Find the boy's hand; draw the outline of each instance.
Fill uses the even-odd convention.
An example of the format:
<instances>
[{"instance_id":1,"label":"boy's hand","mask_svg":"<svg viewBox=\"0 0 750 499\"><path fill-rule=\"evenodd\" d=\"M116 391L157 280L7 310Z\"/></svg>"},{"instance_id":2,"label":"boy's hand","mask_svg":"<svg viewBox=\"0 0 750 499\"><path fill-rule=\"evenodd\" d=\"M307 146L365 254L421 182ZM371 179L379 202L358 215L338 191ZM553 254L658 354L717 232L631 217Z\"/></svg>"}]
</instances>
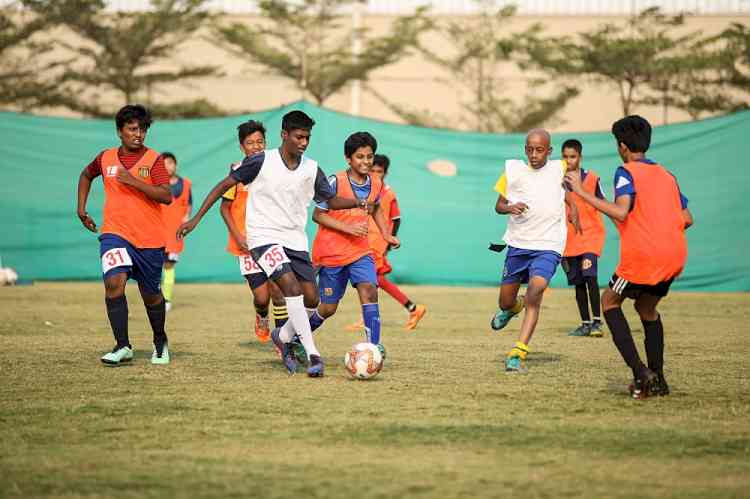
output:
<instances>
[{"instance_id":1,"label":"boy's hand","mask_svg":"<svg viewBox=\"0 0 750 499\"><path fill-rule=\"evenodd\" d=\"M369 229L369 222L360 222L362 223L352 224L348 226L348 233L356 237L364 237L368 235Z\"/></svg>"},{"instance_id":2,"label":"boy's hand","mask_svg":"<svg viewBox=\"0 0 750 499\"><path fill-rule=\"evenodd\" d=\"M573 193L580 194L583 190L581 181L580 170L576 170L574 171L568 171L565 175L564 179L564 183Z\"/></svg>"},{"instance_id":3,"label":"boy's hand","mask_svg":"<svg viewBox=\"0 0 750 499\"><path fill-rule=\"evenodd\" d=\"M236 243L239 248L243 253L248 254L250 253L247 243L247 241L243 238L237 235L233 234L233 236L232 236Z\"/></svg>"},{"instance_id":4,"label":"boy's hand","mask_svg":"<svg viewBox=\"0 0 750 499\"><path fill-rule=\"evenodd\" d=\"M514 215L521 215L526 212L530 208L526 204L522 202L517 203L509 204L507 208L509 214Z\"/></svg>"},{"instance_id":5,"label":"boy's hand","mask_svg":"<svg viewBox=\"0 0 750 499\"><path fill-rule=\"evenodd\" d=\"M571 213L568 218L568 221L574 226L575 232L579 234L583 234L583 232L582 228L580 224L580 220L577 212L575 213Z\"/></svg>"},{"instance_id":6,"label":"boy's hand","mask_svg":"<svg viewBox=\"0 0 750 499\"><path fill-rule=\"evenodd\" d=\"M116 177L119 182L126 185L132 185L135 180L136 180L134 176L125 168L119 165Z\"/></svg>"},{"instance_id":7,"label":"boy's hand","mask_svg":"<svg viewBox=\"0 0 750 499\"><path fill-rule=\"evenodd\" d=\"M82 223L85 228L92 232L96 233L97 229L95 221L85 212L78 212L78 216Z\"/></svg>"},{"instance_id":8,"label":"boy's hand","mask_svg":"<svg viewBox=\"0 0 750 499\"><path fill-rule=\"evenodd\" d=\"M195 227L199 221L192 219L187 222L183 223L178 229L176 235L177 240L181 240L185 238Z\"/></svg>"},{"instance_id":9,"label":"boy's hand","mask_svg":"<svg viewBox=\"0 0 750 499\"><path fill-rule=\"evenodd\" d=\"M384 236L384 240L389 244L389 249L396 249L400 247L400 240L392 235L387 235L389 236Z\"/></svg>"}]
</instances>

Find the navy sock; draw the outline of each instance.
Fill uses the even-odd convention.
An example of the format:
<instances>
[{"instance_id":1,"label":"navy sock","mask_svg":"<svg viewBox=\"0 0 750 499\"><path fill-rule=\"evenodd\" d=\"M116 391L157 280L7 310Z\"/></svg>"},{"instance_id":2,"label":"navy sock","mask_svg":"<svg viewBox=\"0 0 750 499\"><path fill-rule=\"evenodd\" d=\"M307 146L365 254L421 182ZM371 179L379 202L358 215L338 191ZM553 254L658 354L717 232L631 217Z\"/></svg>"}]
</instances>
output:
<instances>
[{"instance_id":1,"label":"navy sock","mask_svg":"<svg viewBox=\"0 0 750 499\"><path fill-rule=\"evenodd\" d=\"M649 369L655 372L661 373L663 369L664 338L663 326L659 315L656 321L646 321L642 320L645 334L645 338L644 342L645 346L648 365Z\"/></svg>"},{"instance_id":2,"label":"navy sock","mask_svg":"<svg viewBox=\"0 0 750 499\"><path fill-rule=\"evenodd\" d=\"M376 303L362 304L362 311L365 327L368 337L369 342L378 345L380 342L380 334L381 324L379 310L379 305Z\"/></svg>"},{"instance_id":3,"label":"navy sock","mask_svg":"<svg viewBox=\"0 0 750 499\"><path fill-rule=\"evenodd\" d=\"M612 335L613 340L622 357L633 372L635 378L639 378L645 366L642 362L637 351L628 323L621 308L614 308L604 312L604 317L608 327Z\"/></svg>"},{"instance_id":4,"label":"navy sock","mask_svg":"<svg viewBox=\"0 0 750 499\"><path fill-rule=\"evenodd\" d=\"M312 333L321 326L325 320L325 319L321 317L316 308L309 317L309 321L311 330Z\"/></svg>"},{"instance_id":5,"label":"navy sock","mask_svg":"<svg viewBox=\"0 0 750 499\"><path fill-rule=\"evenodd\" d=\"M159 347L167 343L167 336L165 330L165 319L166 315L165 302L162 298L162 301L155 305L147 305L145 306L147 314L153 333L153 341L155 346Z\"/></svg>"},{"instance_id":6,"label":"navy sock","mask_svg":"<svg viewBox=\"0 0 750 499\"><path fill-rule=\"evenodd\" d=\"M126 296L123 295L115 298L105 298L107 314L118 349L126 346L130 346L128 335L128 306Z\"/></svg>"},{"instance_id":7,"label":"navy sock","mask_svg":"<svg viewBox=\"0 0 750 499\"><path fill-rule=\"evenodd\" d=\"M575 292L576 302L578 306L579 312L583 323L586 323L590 321L589 309L587 291L586 284L579 284L575 286Z\"/></svg>"}]
</instances>

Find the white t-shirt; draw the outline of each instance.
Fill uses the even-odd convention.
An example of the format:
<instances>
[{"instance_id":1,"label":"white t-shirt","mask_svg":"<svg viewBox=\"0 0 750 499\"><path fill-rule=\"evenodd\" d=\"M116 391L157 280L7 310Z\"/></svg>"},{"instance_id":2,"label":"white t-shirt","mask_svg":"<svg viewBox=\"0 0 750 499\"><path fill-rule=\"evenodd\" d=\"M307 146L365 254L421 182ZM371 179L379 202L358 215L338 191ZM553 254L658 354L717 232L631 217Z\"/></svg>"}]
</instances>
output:
<instances>
[{"instance_id":1,"label":"white t-shirt","mask_svg":"<svg viewBox=\"0 0 750 499\"><path fill-rule=\"evenodd\" d=\"M563 185L563 178L567 168L564 162L559 160L548 160L544 166L538 169L531 168L526 162L518 160L506 160L505 171L496 185L496 190L505 196L510 203L524 202L529 208L522 215L510 215L503 239L508 245L516 248L534 250L550 250L562 254L566 242L567 232L565 201L565 191Z\"/></svg>"},{"instance_id":2,"label":"white t-shirt","mask_svg":"<svg viewBox=\"0 0 750 499\"><path fill-rule=\"evenodd\" d=\"M332 191L325 175L314 160L302 156L299 164L293 171L287 167L278 149L264 151L245 158L240 166L230 173L232 177L242 183L248 185L248 198L246 206L246 229L248 246L250 249L275 243L296 251L308 251L308 241L305 229L308 216L307 211L311 201L324 202L335 196L335 191Z\"/></svg>"}]
</instances>

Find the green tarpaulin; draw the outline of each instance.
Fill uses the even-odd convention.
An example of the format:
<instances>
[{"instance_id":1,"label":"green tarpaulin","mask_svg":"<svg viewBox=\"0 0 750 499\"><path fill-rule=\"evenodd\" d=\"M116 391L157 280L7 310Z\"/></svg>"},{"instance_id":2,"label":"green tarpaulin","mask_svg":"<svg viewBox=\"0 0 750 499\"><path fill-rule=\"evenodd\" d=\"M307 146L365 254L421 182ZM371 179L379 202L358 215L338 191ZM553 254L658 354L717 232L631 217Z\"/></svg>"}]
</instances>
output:
<instances>
[{"instance_id":1,"label":"green tarpaulin","mask_svg":"<svg viewBox=\"0 0 750 499\"><path fill-rule=\"evenodd\" d=\"M278 146L281 115L292 109L303 109L317 121L308 153L329 174L344 168L343 141L353 131L368 130L378 137L379 151L393 158L388 180L398 195L403 217L401 233L402 248L391 254L396 280L403 283L450 285L496 285L504 257L487 251L489 241L499 241L505 226L505 217L494 214L495 193L493 187L507 158L523 158L524 135L475 134L398 125L350 116L301 102L273 110L228 118L155 122L148 134L147 144L157 150L174 152L179 159L179 173L192 179L196 205L227 171L229 163L241 159L235 127L249 117L263 121L269 129L269 146ZM0 254L4 266L13 266L24 279L42 280L99 279L100 265L96 236L83 228L76 216L76 188L79 171L103 149L119 145L113 121L83 120L0 113ZM697 223L688 231L689 259L686 270L673 288L714 291L750 291L750 261L741 255L748 249L750 212L742 203L748 192L748 178L741 154L750 137L750 111L714 119L655 128L649 157L667 166L677 177ZM227 235L216 206L189 238L177 270L178 281L240 282L236 261L224 251ZM584 167L595 170L602 177L605 194L611 198L613 172L620 163L611 133L558 133L552 137L557 157L560 145L566 138L577 137L584 145ZM608 280L618 258L618 238L613 225L607 220L607 242L600 264L600 282ZM96 179L89 204L89 212L101 225L102 183ZM438 176L426 166L436 160L451 161L457 168L455 176ZM565 286L564 274L559 269L552 285ZM310 221L309 234L314 235L315 225Z\"/></svg>"}]
</instances>

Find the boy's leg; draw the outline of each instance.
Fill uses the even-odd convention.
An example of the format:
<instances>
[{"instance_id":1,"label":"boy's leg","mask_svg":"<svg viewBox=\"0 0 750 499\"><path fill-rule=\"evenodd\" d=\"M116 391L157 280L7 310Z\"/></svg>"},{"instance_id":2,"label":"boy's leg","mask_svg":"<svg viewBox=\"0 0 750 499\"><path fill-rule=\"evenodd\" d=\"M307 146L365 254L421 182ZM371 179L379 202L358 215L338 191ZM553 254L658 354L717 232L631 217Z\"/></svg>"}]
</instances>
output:
<instances>
[{"instance_id":1,"label":"boy's leg","mask_svg":"<svg viewBox=\"0 0 750 499\"><path fill-rule=\"evenodd\" d=\"M544 278L540 276L532 276L529 281L525 297L525 311L521 326L519 341L527 346L533 334L538 321L543 295L548 285L548 281Z\"/></svg>"},{"instance_id":2,"label":"boy's leg","mask_svg":"<svg viewBox=\"0 0 750 499\"><path fill-rule=\"evenodd\" d=\"M129 243L120 237L109 234L105 234L100 237L100 252L105 292L105 304L109 321L116 344L112 350L100 358L102 362L109 365L116 365L123 362L132 360L133 355L128 336L128 306L125 294L126 283L132 271L133 265L130 253L131 247Z\"/></svg>"},{"instance_id":3,"label":"boy's leg","mask_svg":"<svg viewBox=\"0 0 750 499\"><path fill-rule=\"evenodd\" d=\"M364 321L365 331L367 341L376 345L380 345L380 339L381 321L378 300L377 284L378 280L376 269L375 262L372 256L366 255L348 265L349 281L357 290L362 308L362 316Z\"/></svg>"},{"instance_id":4,"label":"boy's leg","mask_svg":"<svg viewBox=\"0 0 750 499\"><path fill-rule=\"evenodd\" d=\"M567 334L570 336L588 336L590 332L590 319L587 290L585 279L582 274L582 264L583 256L577 255L578 256L563 257L561 261L561 265L566 274L567 278L568 284L575 286L575 297L577 306L581 320L581 324Z\"/></svg>"},{"instance_id":5,"label":"boy's leg","mask_svg":"<svg viewBox=\"0 0 750 499\"><path fill-rule=\"evenodd\" d=\"M132 348L129 342L128 331L128 306L125 294L125 289L128 275L124 270L110 275L104 278L105 294L105 303L108 317L116 344L115 349L119 349L125 347Z\"/></svg>"},{"instance_id":6,"label":"boy's leg","mask_svg":"<svg viewBox=\"0 0 750 499\"><path fill-rule=\"evenodd\" d=\"M397 285L388 279L385 273L377 273L377 285L392 297L406 309L410 315L405 328L407 330L414 330L426 313L426 306L422 304L415 304L403 293Z\"/></svg>"},{"instance_id":7,"label":"boy's leg","mask_svg":"<svg viewBox=\"0 0 750 499\"><path fill-rule=\"evenodd\" d=\"M504 283L500 287L498 303L500 307L491 320L491 326L493 330L501 330L515 316L523 310L524 304L524 296L518 297L518 293L521 285L521 281Z\"/></svg>"},{"instance_id":8,"label":"boy's leg","mask_svg":"<svg viewBox=\"0 0 750 499\"><path fill-rule=\"evenodd\" d=\"M269 312L270 298L269 282L266 278L265 274L250 274L246 276L253 295L253 302L256 313L255 324L255 334L260 342L267 342L270 338L270 329Z\"/></svg>"},{"instance_id":9,"label":"boy's leg","mask_svg":"<svg viewBox=\"0 0 750 499\"><path fill-rule=\"evenodd\" d=\"M591 306L592 318L590 335L593 337L599 337L603 336L601 315L600 292L597 276L590 276L586 278L586 285L588 290L588 294Z\"/></svg>"},{"instance_id":10,"label":"boy's leg","mask_svg":"<svg viewBox=\"0 0 750 499\"><path fill-rule=\"evenodd\" d=\"M275 327L280 328L288 321L288 313L285 300L282 292L274 282L269 280L268 282L269 290L273 307L273 316Z\"/></svg>"},{"instance_id":11,"label":"boy's leg","mask_svg":"<svg viewBox=\"0 0 750 499\"><path fill-rule=\"evenodd\" d=\"M167 303L166 307L168 312L171 307L170 305L172 300L175 281L175 271L176 261L168 260L168 254L164 265L162 281L162 293Z\"/></svg>"},{"instance_id":12,"label":"boy's leg","mask_svg":"<svg viewBox=\"0 0 750 499\"><path fill-rule=\"evenodd\" d=\"M664 375L664 333L663 326L660 315L657 310L657 305L663 296L656 296L648 293L644 293L636 299L635 307L641 319L645 334L644 343L647 358L648 368L656 374L658 379L658 386L654 394L661 395L669 395L669 388Z\"/></svg>"}]
</instances>

